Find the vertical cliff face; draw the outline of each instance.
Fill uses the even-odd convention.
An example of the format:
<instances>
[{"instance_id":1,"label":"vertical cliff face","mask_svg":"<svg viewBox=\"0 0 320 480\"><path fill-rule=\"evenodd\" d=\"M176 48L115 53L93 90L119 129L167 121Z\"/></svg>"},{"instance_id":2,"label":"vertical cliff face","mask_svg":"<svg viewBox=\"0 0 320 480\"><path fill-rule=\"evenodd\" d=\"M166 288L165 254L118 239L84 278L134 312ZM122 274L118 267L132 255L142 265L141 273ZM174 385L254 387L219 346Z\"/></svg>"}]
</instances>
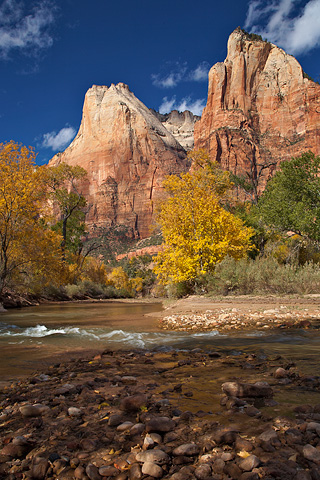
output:
<instances>
[{"instance_id":1,"label":"vertical cliff face","mask_svg":"<svg viewBox=\"0 0 320 480\"><path fill-rule=\"evenodd\" d=\"M311 150L316 154L320 154L320 86L304 76L302 68L295 58L274 45L261 40L252 40L243 30L237 29L229 37L227 59L222 63L218 63L212 67L209 73L208 100L200 121L195 124L195 148L205 148L222 166L236 174L250 176L259 191L263 188L269 176L280 161L296 156L307 150Z\"/></svg>"},{"instance_id":2,"label":"vertical cliff face","mask_svg":"<svg viewBox=\"0 0 320 480\"><path fill-rule=\"evenodd\" d=\"M93 230L102 227L108 227L121 224L127 226L131 235L145 237L150 234L154 202L160 195L162 181L166 175L179 173L189 169L185 151L182 147L143 103L138 100L124 83L109 86L94 86L88 90L84 101L82 122L77 136L68 148L63 153L57 154L50 162L50 166L62 162L72 165L80 165L88 171L87 179L80 187L89 204L89 211L86 218L87 225Z\"/></svg>"}]
</instances>

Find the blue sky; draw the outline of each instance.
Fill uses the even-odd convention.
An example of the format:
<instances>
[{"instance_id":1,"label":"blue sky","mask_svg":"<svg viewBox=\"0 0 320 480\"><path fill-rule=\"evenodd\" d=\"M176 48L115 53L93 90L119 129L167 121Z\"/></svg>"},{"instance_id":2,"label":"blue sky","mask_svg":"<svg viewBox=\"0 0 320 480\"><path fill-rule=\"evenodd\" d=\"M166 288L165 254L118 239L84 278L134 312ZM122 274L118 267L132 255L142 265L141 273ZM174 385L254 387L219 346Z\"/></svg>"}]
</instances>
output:
<instances>
[{"instance_id":1,"label":"blue sky","mask_svg":"<svg viewBox=\"0 0 320 480\"><path fill-rule=\"evenodd\" d=\"M164 112L176 108L180 110L189 109L199 115L206 102L208 69L215 63L225 59L228 36L238 25L259 34L296 56L305 71L316 80L320 80L320 0L278 0L264 2L260 0L162 0L158 2L150 0L121 1L99 0L0 0L0 142L13 140L35 148L38 163L45 163L58 151L63 151L76 134L81 122L83 100L86 92L93 84L104 85L121 82L127 83L136 96L148 106Z\"/></svg>"}]
</instances>

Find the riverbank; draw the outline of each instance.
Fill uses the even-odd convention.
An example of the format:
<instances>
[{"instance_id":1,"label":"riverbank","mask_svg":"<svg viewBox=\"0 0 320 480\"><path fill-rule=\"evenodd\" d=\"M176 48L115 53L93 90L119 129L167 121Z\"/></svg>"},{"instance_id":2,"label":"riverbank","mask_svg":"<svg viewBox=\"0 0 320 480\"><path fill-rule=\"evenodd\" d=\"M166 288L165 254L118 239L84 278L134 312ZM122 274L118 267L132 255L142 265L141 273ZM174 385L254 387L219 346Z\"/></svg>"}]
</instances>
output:
<instances>
[{"instance_id":1,"label":"riverbank","mask_svg":"<svg viewBox=\"0 0 320 480\"><path fill-rule=\"evenodd\" d=\"M165 304L164 311L151 314L159 319L159 324L162 329L166 330L200 332L204 332L216 330L222 333L243 330L260 330L302 328L307 329L320 328L320 295L307 295L303 297L249 296L236 296L211 298L202 296L192 296Z\"/></svg>"},{"instance_id":2,"label":"riverbank","mask_svg":"<svg viewBox=\"0 0 320 480\"><path fill-rule=\"evenodd\" d=\"M50 366L44 372L37 372L27 380L18 381L0 390L1 425L0 477L10 479L34 478L39 479L79 479L102 480L106 478L121 480L165 478L176 480L231 480L285 479L314 480L319 478L320 456L320 376L305 376L289 359L278 356L238 353L234 355L224 355L213 351L207 352L197 349L192 351L148 352L131 351L123 352L106 351L91 358L80 358Z\"/></svg>"}]
</instances>

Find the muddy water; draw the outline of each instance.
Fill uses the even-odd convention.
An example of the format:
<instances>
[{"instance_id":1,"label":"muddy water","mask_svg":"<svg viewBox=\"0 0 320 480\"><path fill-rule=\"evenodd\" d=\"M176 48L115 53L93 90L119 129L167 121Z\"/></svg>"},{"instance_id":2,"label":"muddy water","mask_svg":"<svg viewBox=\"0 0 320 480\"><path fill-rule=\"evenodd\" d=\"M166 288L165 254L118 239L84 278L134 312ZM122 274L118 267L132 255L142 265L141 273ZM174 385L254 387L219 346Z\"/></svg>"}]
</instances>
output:
<instances>
[{"instance_id":1,"label":"muddy water","mask_svg":"<svg viewBox=\"0 0 320 480\"><path fill-rule=\"evenodd\" d=\"M221 335L217 332L195 334L163 331L158 328L157 321L145 314L161 310L161 304L106 302L107 303L50 305L10 311L0 315L0 381L18 378L35 370L40 370L50 363L64 360L70 356L82 355L86 351L100 351L105 349L120 350L142 349L164 351L173 349L190 350L198 347L208 350L216 350L229 355L232 359L244 353L256 353L260 355L281 355L297 363L304 372L317 375L320 362L320 334L317 330L307 331L300 330L280 332L239 332L235 334Z\"/></svg>"}]
</instances>

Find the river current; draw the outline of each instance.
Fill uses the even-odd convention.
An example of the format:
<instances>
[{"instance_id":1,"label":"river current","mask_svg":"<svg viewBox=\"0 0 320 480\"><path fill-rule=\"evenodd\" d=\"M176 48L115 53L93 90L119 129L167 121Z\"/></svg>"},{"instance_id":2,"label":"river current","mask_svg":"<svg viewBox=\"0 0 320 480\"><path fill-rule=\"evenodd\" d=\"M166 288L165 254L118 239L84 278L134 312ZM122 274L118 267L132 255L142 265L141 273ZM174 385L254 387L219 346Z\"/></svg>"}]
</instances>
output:
<instances>
[{"instance_id":1,"label":"river current","mask_svg":"<svg viewBox=\"0 0 320 480\"><path fill-rule=\"evenodd\" d=\"M123 349L127 350L134 349L161 350L176 349L186 350L200 347L206 350L222 351L235 356L241 352L282 355L301 365L305 373L317 374L320 357L320 334L318 330L270 331L239 332L228 334L220 334L216 331L205 333L171 332L159 329L156 319L146 314L161 310L161 303L140 303L102 302L101 303L57 304L11 310L0 315L0 382L19 378L36 370L41 370L51 363L57 363L69 357L82 355L86 352Z\"/></svg>"}]
</instances>

